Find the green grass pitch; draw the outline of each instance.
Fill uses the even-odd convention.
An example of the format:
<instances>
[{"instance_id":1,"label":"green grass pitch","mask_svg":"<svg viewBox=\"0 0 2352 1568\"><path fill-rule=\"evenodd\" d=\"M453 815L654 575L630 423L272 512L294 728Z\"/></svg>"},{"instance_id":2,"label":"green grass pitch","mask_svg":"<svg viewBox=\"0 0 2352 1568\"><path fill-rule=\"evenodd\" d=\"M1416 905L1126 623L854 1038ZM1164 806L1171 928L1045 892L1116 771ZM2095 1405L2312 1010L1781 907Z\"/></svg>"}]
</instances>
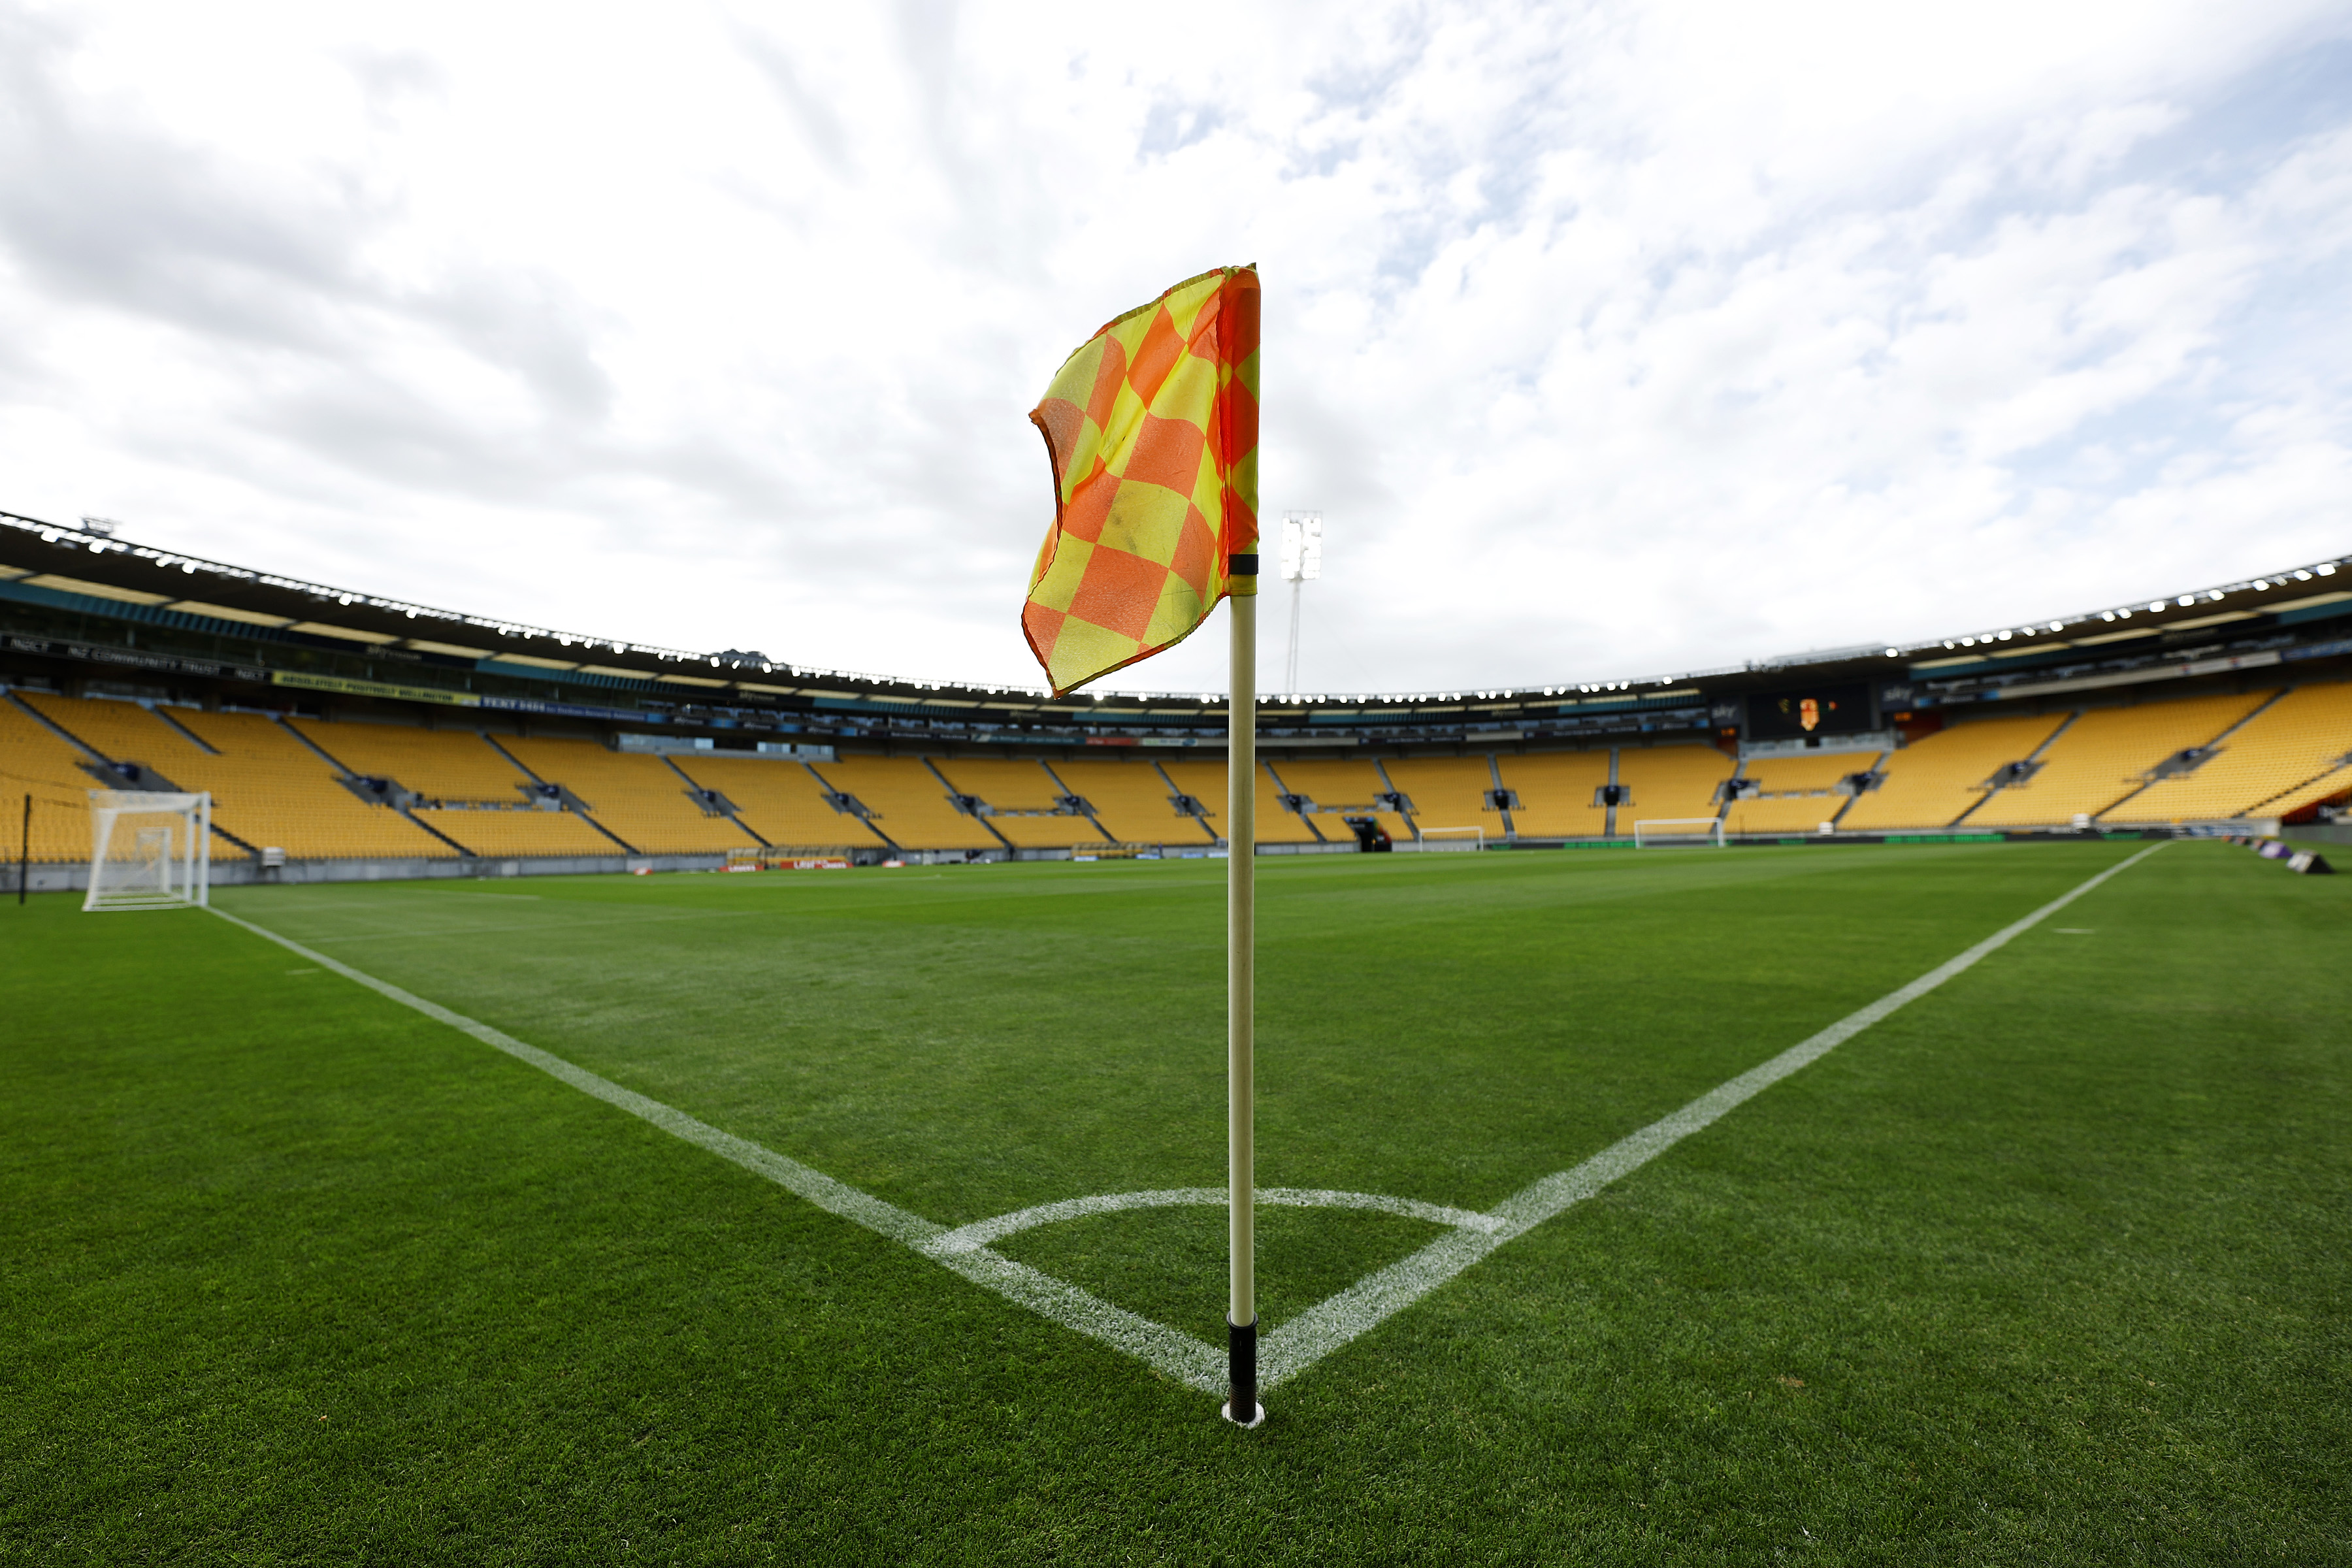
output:
<instances>
[{"instance_id":1,"label":"green grass pitch","mask_svg":"<svg viewBox=\"0 0 2352 1568\"><path fill-rule=\"evenodd\" d=\"M2300 878L2231 846L2165 847L1952 981L1283 1384L1255 1433L1225 1426L1212 1398L226 921L195 911L88 916L57 895L0 909L0 1563L2339 1563L2352 1560L2352 879ZM232 889L221 908L943 1225L1060 1199L1223 1182L1222 864L1171 862ZM2092 842L1271 859L1261 864L1259 1181L1486 1209L1898 987L2140 847ZM1222 1333L1223 1216L1180 1207L1086 1217L1009 1238L1005 1254L1204 1340ZM1266 1209L1261 1218L1262 1319L1269 1327L1440 1234L1418 1219L1329 1209Z\"/></svg>"}]
</instances>

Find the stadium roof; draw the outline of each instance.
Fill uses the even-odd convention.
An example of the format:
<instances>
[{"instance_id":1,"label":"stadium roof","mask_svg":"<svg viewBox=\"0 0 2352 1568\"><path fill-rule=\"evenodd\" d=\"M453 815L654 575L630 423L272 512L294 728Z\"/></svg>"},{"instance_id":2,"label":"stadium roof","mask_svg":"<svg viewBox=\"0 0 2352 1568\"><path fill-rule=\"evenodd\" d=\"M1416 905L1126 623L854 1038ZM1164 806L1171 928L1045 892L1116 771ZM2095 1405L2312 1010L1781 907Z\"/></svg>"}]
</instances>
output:
<instances>
[{"instance_id":1,"label":"stadium roof","mask_svg":"<svg viewBox=\"0 0 2352 1568\"><path fill-rule=\"evenodd\" d=\"M868 673L779 659L744 650L697 651L547 627L320 584L122 540L104 519L61 524L0 511L0 579L369 647L389 647L556 671L576 670L696 688L789 695L814 682L908 692L1047 698L1045 686L994 685ZM1285 694L1288 701L1446 703L1581 694L1648 694L1696 681L1746 686L1738 679L1809 667L1878 664L1888 675L1929 677L1992 660L2070 649L2091 653L2162 634L2184 633L2352 602L2352 556L2339 556L2239 581L1969 631L1925 642L1871 644L1811 650L1723 667L1602 680L1549 679L1424 691ZM1085 697L1213 705L1223 693L1097 690Z\"/></svg>"}]
</instances>

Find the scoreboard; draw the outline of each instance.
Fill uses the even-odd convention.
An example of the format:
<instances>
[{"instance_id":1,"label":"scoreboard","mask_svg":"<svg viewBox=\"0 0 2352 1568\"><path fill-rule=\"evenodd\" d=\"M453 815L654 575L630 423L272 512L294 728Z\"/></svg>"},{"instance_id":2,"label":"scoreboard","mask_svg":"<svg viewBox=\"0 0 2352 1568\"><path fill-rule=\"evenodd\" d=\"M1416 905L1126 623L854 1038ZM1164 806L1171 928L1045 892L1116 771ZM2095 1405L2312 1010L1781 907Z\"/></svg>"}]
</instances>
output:
<instances>
[{"instance_id":1,"label":"scoreboard","mask_svg":"<svg viewBox=\"0 0 2352 1568\"><path fill-rule=\"evenodd\" d=\"M1750 696L1747 700L1747 737L1752 740L1784 740L1867 731L1875 727L1870 687L1860 682L1821 686L1783 692Z\"/></svg>"}]
</instances>

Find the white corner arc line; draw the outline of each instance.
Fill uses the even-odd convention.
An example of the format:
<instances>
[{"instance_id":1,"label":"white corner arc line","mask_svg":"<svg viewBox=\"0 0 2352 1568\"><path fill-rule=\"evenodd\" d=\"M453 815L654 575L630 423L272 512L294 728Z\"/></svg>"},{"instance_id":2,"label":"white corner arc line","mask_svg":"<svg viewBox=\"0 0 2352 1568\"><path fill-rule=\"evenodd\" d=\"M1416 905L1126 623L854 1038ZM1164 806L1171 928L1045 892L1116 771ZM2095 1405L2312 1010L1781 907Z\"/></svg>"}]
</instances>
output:
<instances>
[{"instance_id":1,"label":"white corner arc line","mask_svg":"<svg viewBox=\"0 0 2352 1568\"><path fill-rule=\"evenodd\" d=\"M814 1205L879 1234L1052 1321L1136 1357L1178 1381L1211 1394L1224 1394L1223 1351L989 1250L984 1242L1040 1224L1118 1209L1224 1200L1223 1189L1168 1189L1049 1204L951 1230L793 1161L211 905L217 917L450 1027L791 1191ZM2137 853L1910 983L1570 1169L1535 1182L1486 1214L1370 1194L1279 1188L1259 1193L1261 1202L1374 1209L1446 1225L1451 1232L1400 1262L1376 1272L1272 1331L1260 1343L1260 1387L1286 1381L1450 1279L1507 1241L1583 1200L1916 998L1937 988L2057 911L2164 847L2160 842Z\"/></svg>"},{"instance_id":2,"label":"white corner arc line","mask_svg":"<svg viewBox=\"0 0 2352 1568\"><path fill-rule=\"evenodd\" d=\"M1493 1214L1506 1227L1493 1236L1456 1231L1336 1294L1271 1331L1259 1347L1260 1386L1272 1388L1427 1294L1507 1241L1603 1189L1769 1087L1817 1060L1850 1038L1961 973L2046 919L2164 847L2160 841L2111 867L1936 968L1570 1169L1538 1180L1497 1205Z\"/></svg>"},{"instance_id":3,"label":"white corner arc line","mask_svg":"<svg viewBox=\"0 0 2352 1568\"><path fill-rule=\"evenodd\" d=\"M940 1258L974 1249L1032 1228L1100 1214L1156 1207L1226 1205L1229 1194L1223 1188L1183 1188L1133 1191L1053 1202L970 1224L920 1244L927 1254ZM1267 1188L1255 1194L1259 1204L1279 1206L1334 1207L1386 1213L1454 1228L1485 1233L1500 1233L1509 1223L1492 1215L1408 1199L1367 1194L1318 1189Z\"/></svg>"}]
</instances>

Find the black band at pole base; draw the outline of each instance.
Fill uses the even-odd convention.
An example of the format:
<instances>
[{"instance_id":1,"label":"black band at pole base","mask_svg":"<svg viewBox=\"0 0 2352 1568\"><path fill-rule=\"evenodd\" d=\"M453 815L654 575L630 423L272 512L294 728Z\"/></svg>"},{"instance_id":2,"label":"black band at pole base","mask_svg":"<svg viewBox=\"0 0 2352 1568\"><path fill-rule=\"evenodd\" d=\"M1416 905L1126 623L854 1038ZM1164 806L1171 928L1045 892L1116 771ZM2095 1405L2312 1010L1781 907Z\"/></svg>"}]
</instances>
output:
<instances>
[{"instance_id":1,"label":"black band at pole base","mask_svg":"<svg viewBox=\"0 0 2352 1568\"><path fill-rule=\"evenodd\" d=\"M1256 1351L1257 1347L1257 1325L1255 1320L1247 1325L1229 1324L1229 1373L1230 1399L1223 1411L1224 1417L1244 1427L1255 1426L1265 1415L1257 1401Z\"/></svg>"}]
</instances>

